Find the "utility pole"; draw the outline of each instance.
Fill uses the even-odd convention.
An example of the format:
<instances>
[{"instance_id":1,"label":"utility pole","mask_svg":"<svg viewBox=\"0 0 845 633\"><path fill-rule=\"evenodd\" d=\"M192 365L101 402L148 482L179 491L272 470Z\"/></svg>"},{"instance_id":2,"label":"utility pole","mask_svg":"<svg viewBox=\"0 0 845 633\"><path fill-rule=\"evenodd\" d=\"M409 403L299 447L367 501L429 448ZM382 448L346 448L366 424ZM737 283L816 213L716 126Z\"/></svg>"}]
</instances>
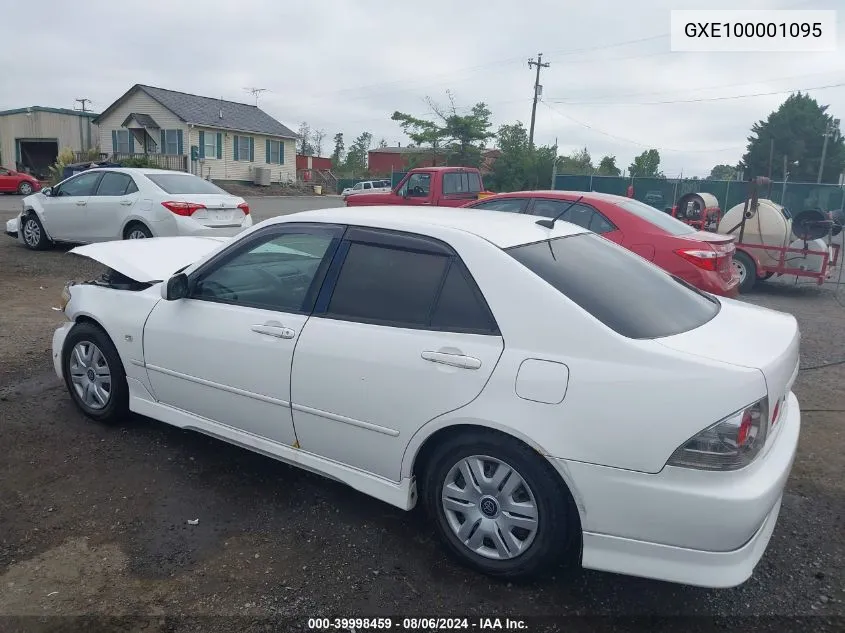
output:
<instances>
[{"instance_id":1,"label":"utility pole","mask_svg":"<svg viewBox=\"0 0 845 633\"><path fill-rule=\"evenodd\" d=\"M768 177L770 181L772 177L773 162L774 148L774 137L770 141L770 152L768 166Z\"/></svg>"},{"instance_id":2,"label":"utility pole","mask_svg":"<svg viewBox=\"0 0 845 633\"><path fill-rule=\"evenodd\" d=\"M531 118L529 136L529 147L533 149L534 143L534 134L537 104L542 88L539 83L540 77L540 72L541 68L546 68L550 66L549 62L543 63L542 60L542 53L539 53L536 62L532 57L528 61L529 70L532 67L536 67L536 72L534 88L534 93Z\"/></svg>"},{"instance_id":3,"label":"utility pole","mask_svg":"<svg viewBox=\"0 0 845 633\"><path fill-rule=\"evenodd\" d=\"M829 137L836 135L838 133L840 121L839 119L834 119L829 122L823 135L824 139L819 170L817 180L817 184L821 183L826 156Z\"/></svg>"},{"instance_id":4,"label":"utility pole","mask_svg":"<svg viewBox=\"0 0 845 633\"><path fill-rule=\"evenodd\" d=\"M245 88L243 89L253 95L255 102L256 108L258 105L258 101L260 94L264 92L269 91L269 89L252 87L253 88Z\"/></svg>"},{"instance_id":5,"label":"utility pole","mask_svg":"<svg viewBox=\"0 0 845 633\"><path fill-rule=\"evenodd\" d=\"M90 110L87 110L86 105L87 103L91 103L91 100L86 98L78 98L74 101L81 104L81 111L83 112L87 112Z\"/></svg>"}]
</instances>

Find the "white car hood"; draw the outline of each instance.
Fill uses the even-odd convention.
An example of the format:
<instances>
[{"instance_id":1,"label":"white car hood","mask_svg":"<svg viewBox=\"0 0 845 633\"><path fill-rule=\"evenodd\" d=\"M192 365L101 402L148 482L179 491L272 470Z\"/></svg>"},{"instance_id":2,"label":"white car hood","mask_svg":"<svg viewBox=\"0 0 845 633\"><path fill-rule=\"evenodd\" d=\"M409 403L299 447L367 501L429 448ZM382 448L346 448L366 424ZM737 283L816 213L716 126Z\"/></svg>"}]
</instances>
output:
<instances>
[{"instance_id":1,"label":"white car hood","mask_svg":"<svg viewBox=\"0 0 845 633\"><path fill-rule=\"evenodd\" d=\"M136 281L146 283L166 280L176 271L194 263L232 239L231 237L183 236L102 242L77 247L68 252L92 259Z\"/></svg>"}]
</instances>

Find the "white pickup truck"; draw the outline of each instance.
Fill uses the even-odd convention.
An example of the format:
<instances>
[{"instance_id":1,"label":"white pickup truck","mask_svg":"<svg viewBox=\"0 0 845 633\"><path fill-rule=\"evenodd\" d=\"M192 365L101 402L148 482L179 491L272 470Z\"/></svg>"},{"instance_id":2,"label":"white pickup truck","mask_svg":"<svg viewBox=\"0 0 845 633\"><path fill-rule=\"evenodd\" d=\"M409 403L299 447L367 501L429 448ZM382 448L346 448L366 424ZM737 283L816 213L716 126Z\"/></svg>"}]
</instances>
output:
<instances>
[{"instance_id":1,"label":"white pickup truck","mask_svg":"<svg viewBox=\"0 0 845 633\"><path fill-rule=\"evenodd\" d=\"M360 193L371 193L388 192L392 190L392 184L390 180L374 180L372 181L364 181L356 183L353 187L349 187L344 189L341 194L344 201L348 196Z\"/></svg>"}]
</instances>

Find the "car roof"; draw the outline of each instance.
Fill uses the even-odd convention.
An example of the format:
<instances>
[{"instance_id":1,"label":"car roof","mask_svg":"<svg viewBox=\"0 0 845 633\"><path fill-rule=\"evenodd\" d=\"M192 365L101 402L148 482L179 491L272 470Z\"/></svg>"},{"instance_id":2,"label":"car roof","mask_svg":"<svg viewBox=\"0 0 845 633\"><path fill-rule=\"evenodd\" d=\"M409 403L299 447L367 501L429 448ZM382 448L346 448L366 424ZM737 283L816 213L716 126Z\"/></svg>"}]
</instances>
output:
<instances>
[{"instance_id":1,"label":"car roof","mask_svg":"<svg viewBox=\"0 0 845 633\"><path fill-rule=\"evenodd\" d=\"M305 211L268 220L268 224L296 221L306 222L311 221L341 224L348 224L412 232L427 233L426 229L435 228L448 229L473 234L499 247L504 248L587 232L583 228L564 221L557 221L553 230L536 224L538 217L534 216L462 208L428 207L422 209L412 206L363 206L354 208L342 207Z\"/></svg>"},{"instance_id":2,"label":"car roof","mask_svg":"<svg viewBox=\"0 0 845 633\"><path fill-rule=\"evenodd\" d=\"M147 174L153 175L158 174L166 174L182 176L198 177L193 174L185 172L164 169L144 168L109 167L98 167L85 170L94 172L101 171L109 171L121 173L146 175Z\"/></svg>"},{"instance_id":3,"label":"car roof","mask_svg":"<svg viewBox=\"0 0 845 633\"><path fill-rule=\"evenodd\" d=\"M571 200L583 197L585 201L600 201L610 203L617 203L626 201L631 199L624 196L606 193L591 191L549 190L534 190L530 191L510 192L495 195L495 197L507 198L512 197L527 198L545 197L558 198L566 200ZM494 196L482 199L487 200Z\"/></svg>"}]
</instances>

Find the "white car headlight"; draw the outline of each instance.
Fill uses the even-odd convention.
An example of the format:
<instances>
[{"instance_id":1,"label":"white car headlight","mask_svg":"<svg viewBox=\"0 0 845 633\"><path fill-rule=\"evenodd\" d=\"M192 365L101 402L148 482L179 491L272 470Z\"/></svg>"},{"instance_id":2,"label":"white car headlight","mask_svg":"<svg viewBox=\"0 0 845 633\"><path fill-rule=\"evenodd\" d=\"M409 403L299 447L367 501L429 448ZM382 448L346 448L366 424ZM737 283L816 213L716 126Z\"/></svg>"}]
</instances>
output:
<instances>
[{"instance_id":1,"label":"white car headlight","mask_svg":"<svg viewBox=\"0 0 845 633\"><path fill-rule=\"evenodd\" d=\"M699 433L680 446L668 460L667 465L708 470L736 470L744 467L753 461L765 444L768 424L768 398L766 397L718 422Z\"/></svg>"}]
</instances>

